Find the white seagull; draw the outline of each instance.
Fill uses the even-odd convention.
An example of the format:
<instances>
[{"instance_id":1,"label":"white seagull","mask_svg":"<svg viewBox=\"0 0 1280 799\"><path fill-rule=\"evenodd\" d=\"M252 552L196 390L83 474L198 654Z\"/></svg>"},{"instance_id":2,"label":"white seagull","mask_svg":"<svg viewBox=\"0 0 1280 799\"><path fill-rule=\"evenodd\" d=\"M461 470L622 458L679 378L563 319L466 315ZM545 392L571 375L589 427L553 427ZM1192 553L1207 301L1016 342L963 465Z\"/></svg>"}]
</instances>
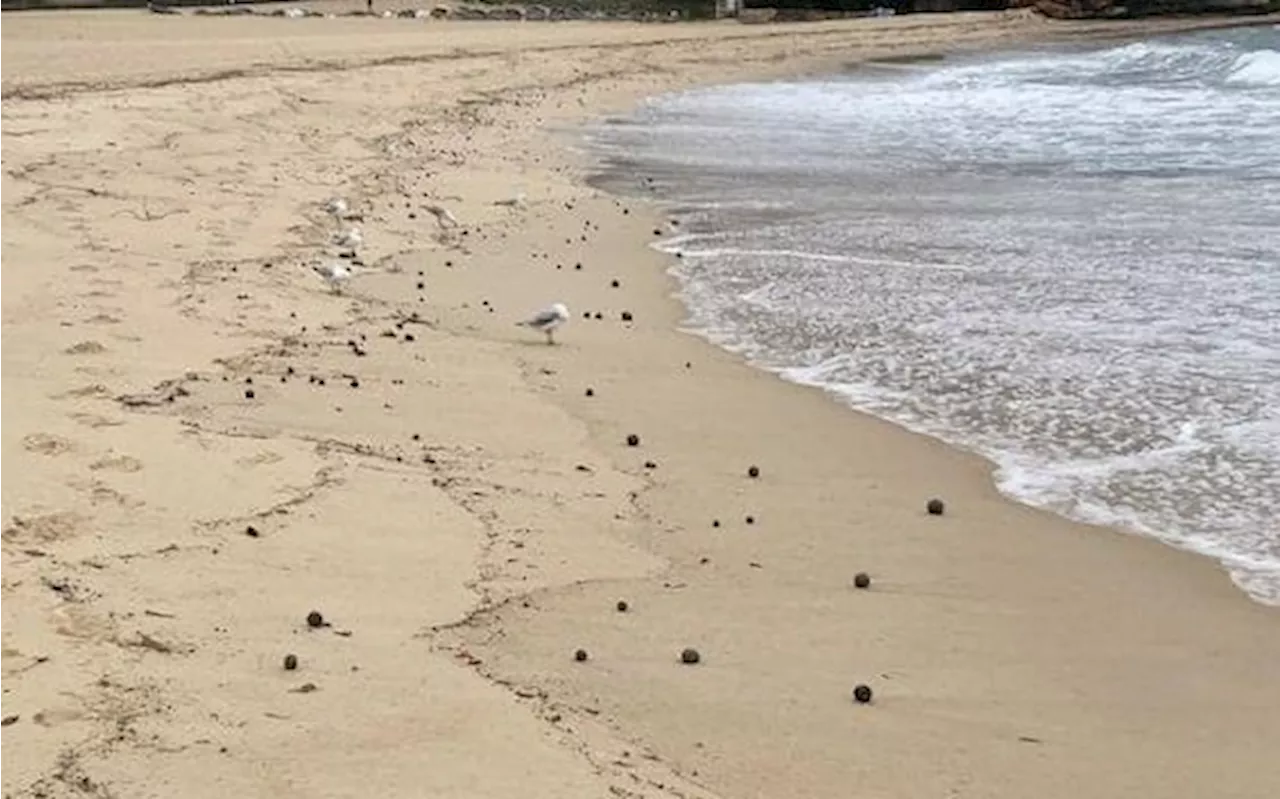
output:
<instances>
[{"instance_id":1,"label":"white seagull","mask_svg":"<svg viewBox=\"0 0 1280 799\"><path fill-rule=\"evenodd\" d=\"M349 207L347 202L342 198L333 198L326 204L326 211L331 215L339 219L345 219L349 213Z\"/></svg>"},{"instance_id":2,"label":"white seagull","mask_svg":"<svg viewBox=\"0 0 1280 799\"><path fill-rule=\"evenodd\" d=\"M351 270L344 262L331 262L311 265L312 270L329 284L331 291L336 294L341 293L343 285L353 276Z\"/></svg>"},{"instance_id":3,"label":"white seagull","mask_svg":"<svg viewBox=\"0 0 1280 799\"><path fill-rule=\"evenodd\" d=\"M529 327L541 331L546 335L548 344L554 344L554 331L566 323L570 318L568 308L563 303L555 303L545 309L540 311L529 319L515 323L519 326Z\"/></svg>"},{"instance_id":4,"label":"white seagull","mask_svg":"<svg viewBox=\"0 0 1280 799\"><path fill-rule=\"evenodd\" d=\"M352 226L344 231L334 234L333 239L334 243L339 246L351 249L359 249L363 244L363 237L361 231L358 227Z\"/></svg>"}]
</instances>

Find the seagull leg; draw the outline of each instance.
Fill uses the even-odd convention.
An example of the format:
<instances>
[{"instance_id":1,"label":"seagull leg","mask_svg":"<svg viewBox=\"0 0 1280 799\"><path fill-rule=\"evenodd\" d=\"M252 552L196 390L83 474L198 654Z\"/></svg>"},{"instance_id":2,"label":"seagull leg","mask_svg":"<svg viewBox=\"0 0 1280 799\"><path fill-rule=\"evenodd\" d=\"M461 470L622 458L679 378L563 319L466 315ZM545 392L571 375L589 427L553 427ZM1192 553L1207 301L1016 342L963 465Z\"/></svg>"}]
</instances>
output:
<instances>
[{"instance_id":1,"label":"seagull leg","mask_svg":"<svg viewBox=\"0 0 1280 799\"><path fill-rule=\"evenodd\" d=\"M549 329L546 331L547 341L548 345L554 345L554 330Z\"/></svg>"}]
</instances>

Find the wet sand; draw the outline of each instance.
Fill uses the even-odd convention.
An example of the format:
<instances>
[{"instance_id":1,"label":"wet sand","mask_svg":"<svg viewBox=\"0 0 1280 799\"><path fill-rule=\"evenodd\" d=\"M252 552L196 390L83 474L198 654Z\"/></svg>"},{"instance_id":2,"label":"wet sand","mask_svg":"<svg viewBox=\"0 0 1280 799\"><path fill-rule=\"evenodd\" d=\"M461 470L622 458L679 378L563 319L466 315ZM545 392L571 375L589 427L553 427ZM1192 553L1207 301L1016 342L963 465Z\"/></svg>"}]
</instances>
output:
<instances>
[{"instance_id":1,"label":"wet sand","mask_svg":"<svg viewBox=\"0 0 1280 799\"><path fill-rule=\"evenodd\" d=\"M790 26L452 23L405 20L210 20L122 11L6 14L4 32L3 785L6 796L891 796L1264 796L1280 779L1271 751L1280 736L1277 611L1250 603L1212 563L1143 539L1069 523L1001 499L985 462L841 407L819 392L783 383L682 332L664 258L645 244L673 230L656 209L591 188L569 131L586 116L622 111L646 95L700 83L805 72L866 59L1172 27L1178 22L1064 26L1020 15L956 15ZM305 265L338 257L330 236L353 224L365 234L355 278L336 296ZM513 323L556 299L574 312L556 347ZM323 204L342 195L360 220L335 221ZM461 225L441 225L427 206L447 207ZM851 701L856 682L875 690L871 705ZM933 495L947 501L942 517L923 510ZM686 646L701 652L697 666L679 662Z\"/></svg>"}]
</instances>

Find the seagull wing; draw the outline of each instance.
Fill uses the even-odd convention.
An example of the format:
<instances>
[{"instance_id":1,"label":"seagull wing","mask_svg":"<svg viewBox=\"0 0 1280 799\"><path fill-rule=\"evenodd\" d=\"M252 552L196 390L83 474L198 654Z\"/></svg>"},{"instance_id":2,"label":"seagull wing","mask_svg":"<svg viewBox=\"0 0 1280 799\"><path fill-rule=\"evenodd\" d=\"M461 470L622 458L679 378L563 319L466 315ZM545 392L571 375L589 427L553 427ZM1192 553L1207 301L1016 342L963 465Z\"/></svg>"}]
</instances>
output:
<instances>
[{"instance_id":1,"label":"seagull wing","mask_svg":"<svg viewBox=\"0 0 1280 799\"><path fill-rule=\"evenodd\" d=\"M521 324L533 327L543 327L561 321L561 317L557 310L552 308L548 308L538 313Z\"/></svg>"}]
</instances>

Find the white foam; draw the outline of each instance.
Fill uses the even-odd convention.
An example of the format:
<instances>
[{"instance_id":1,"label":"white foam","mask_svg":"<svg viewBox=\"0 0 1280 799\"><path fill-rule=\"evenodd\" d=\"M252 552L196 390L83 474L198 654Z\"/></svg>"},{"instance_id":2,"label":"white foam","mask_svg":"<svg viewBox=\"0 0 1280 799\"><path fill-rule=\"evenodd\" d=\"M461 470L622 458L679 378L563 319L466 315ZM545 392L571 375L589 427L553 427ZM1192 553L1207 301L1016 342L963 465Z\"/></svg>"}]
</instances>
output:
<instances>
[{"instance_id":1,"label":"white foam","mask_svg":"<svg viewBox=\"0 0 1280 799\"><path fill-rule=\"evenodd\" d=\"M987 456L996 464L998 487L1010 496L1078 519L1140 532L1220 560L1240 587L1260 601L1280 603L1280 535L1273 509L1280 499L1280 215L1280 162L1273 142L1280 125L1280 98L1265 85L1236 83L1242 70L1263 71L1273 50L1243 40L1139 43L1095 53L1051 54L860 82L844 80L723 87L653 101L641 123L601 135L655 175L680 207L696 206L686 232L653 245L683 258L673 267L691 316L687 328L796 383L820 386L850 405Z\"/></svg>"},{"instance_id":2,"label":"white foam","mask_svg":"<svg viewBox=\"0 0 1280 799\"><path fill-rule=\"evenodd\" d=\"M1261 50L1242 54L1235 61L1226 80L1227 83L1235 85L1264 86L1280 86L1280 52L1269 50Z\"/></svg>"}]
</instances>

